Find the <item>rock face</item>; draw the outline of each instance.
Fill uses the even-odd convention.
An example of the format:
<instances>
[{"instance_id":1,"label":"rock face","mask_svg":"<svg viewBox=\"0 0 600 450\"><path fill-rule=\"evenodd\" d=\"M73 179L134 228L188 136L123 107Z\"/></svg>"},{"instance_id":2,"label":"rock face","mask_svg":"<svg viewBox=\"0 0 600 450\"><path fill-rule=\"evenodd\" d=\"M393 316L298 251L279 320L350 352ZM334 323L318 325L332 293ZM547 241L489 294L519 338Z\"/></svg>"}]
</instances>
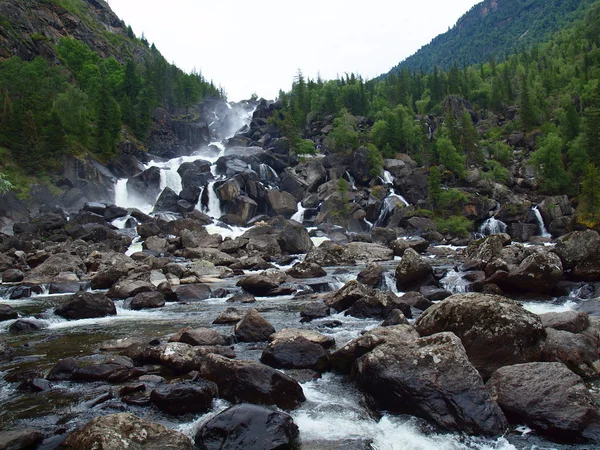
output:
<instances>
[{"instance_id":1,"label":"rock face","mask_svg":"<svg viewBox=\"0 0 600 450\"><path fill-rule=\"evenodd\" d=\"M540 432L558 440L576 442L584 438L597 442L600 437L600 414L591 395L581 378L560 363L529 363L504 367L495 372L488 382L488 387L511 423L520 424L524 423Z\"/></svg>"},{"instance_id":2,"label":"rock face","mask_svg":"<svg viewBox=\"0 0 600 450\"><path fill-rule=\"evenodd\" d=\"M212 401L218 394L217 386L213 383L209 381L200 379L193 382L182 382L170 384L163 383L158 386L151 392L150 397L153 404L163 411L173 415L182 415L188 413L205 413L212 407Z\"/></svg>"},{"instance_id":3,"label":"rock face","mask_svg":"<svg viewBox=\"0 0 600 450\"><path fill-rule=\"evenodd\" d=\"M551 252L534 254L524 259L516 269L510 271L508 275L507 282L511 287L525 291L529 291L539 293L551 293L557 283L563 276L563 267L560 258L555 254Z\"/></svg>"},{"instance_id":4,"label":"rock face","mask_svg":"<svg viewBox=\"0 0 600 450\"><path fill-rule=\"evenodd\" d=\"M527 311L513 301L500 296L483 294L470 293L454 295L426 310L418 319L415 326L421 336L426 336L446 331L453 332L461 339L470 361L486 380L494 371L503 366L526 362L539 361L546 332L538 316Z\"/></svg>"},{"instance_id":5,"label":"rock face","mask_svg":"<svg viewBox=\"0 0 600 450\"><path fill-rule=\"evenodd\" d=\"M183 434L167 428L162 425L143 420L129 413L122 413L95 418L82 428L71 433L64 442L65 447L76 450L87 450L91 449L104 450L112 450L120 448L125 448L133 450L149 450L172 449L194 450L193 446L189 439Z\"/></svg>"},{"instance_id":6,"label":"rock face","mask_svg":"<svg viewBox=\"0 0 600 450\"><path fill-rule=\"evenodd\" d=\"M567 331L549 328L546 330L547 336L543 349L542 360L549 362L561 362L578 375L582 377L593 377L600 374L600 362L598 338L590 333L574 333Z\"/></svg>"},{"instance_id":7,"label":"rock face","mask_svg":"<svg viewBox=\"0 0 600 450\"><path fill-rule=\"evenodd\" d=\"M231 360L219 355L211 354L202 359L199 371L201 376L218 384L219 396L233 403L247 402L256 404L275 405L283 409L291 409L296 407L306 399L301 387L295 380L268 366L250 361L243 361Z\"/></svg>"},{"instance_id":8,"label":"rock face","mask_svg":"<svg viewBox=\"0 0 600 450\"><path fill-rule=\"evenodd\" d=\"M54 310L56 314L70 320L76 320L90 318L107 317L105 316L116 315L116 308L113 301L101 293L79 292L73 296L73 298Z\"/></svg>"},{"instance_id":9,"label":"rock face","mask_svg":"<svg viewBox=\"0 0 600 450\"><path fill-rule=\"evenodd\" d=\"M229 408L212 418L199 429L195 438L196 447L207 450L242 449L249 448L271 450L292 448L299 434L298 428L288 414L260 406L248 404L240 404Z\"/></svg>"},{"instance_id":10,"label":"rock face","mask_svg":"<svg viewBox=\"0 0 600 450\"><path fill-rule=\"evenodd\" d=\"M484 386L482 378L469 362L467 355L458 337L451 333L441 333L400 345L381 345L357 360L355 364L356 376L359 387L370 396L380 409L421 417L432 421L443 429L464 431L471 434L496 435L502 433L506 426L506 420L503 413Z\"/></svg>"},{"instance_id":11,"label":"rock face","mask_svg":"<svg viewBox=\"0 0 600 450\"><path fill-rule=\"evenodd\" d=\"M266 341L271 334L275 333L275 328L258 313L255 309L251 309L246 314L243 319L236 324L234 328L234 334L237 340L241 342L257 342Z\"/></svg>"},{"instance_id":12,"label":"rock face","mask_svg":"<svg viewBox=\"0 0 600 450\"><path fill-rule=\"evenodd\" d=\"M581 262L594 252L600 245L600 235L595 231L589 229L584 231L576 231L557 238L556 245L552 251L560 257L564 270L569 270L574 268Z\"/></svg>"},{"instance_id":13,"label":"rock face","mask_svg":"<svg viewBox=\"0 0 600 450\"><path fill-rule=\"evenodd\" d=\"M395 273L397 288L402 291L416 290L428 281L432 273L432 266L414 250L408 247L405 251L401 261L397 267Z\"/></svg>"}]
</instances>

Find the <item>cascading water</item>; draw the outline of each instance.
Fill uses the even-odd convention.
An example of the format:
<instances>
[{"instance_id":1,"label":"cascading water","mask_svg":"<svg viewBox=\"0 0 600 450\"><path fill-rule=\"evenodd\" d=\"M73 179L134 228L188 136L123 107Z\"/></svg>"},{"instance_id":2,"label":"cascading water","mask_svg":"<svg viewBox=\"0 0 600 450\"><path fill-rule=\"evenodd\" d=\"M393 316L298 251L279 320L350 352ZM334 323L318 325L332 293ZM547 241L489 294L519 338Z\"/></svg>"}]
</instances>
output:
<instances>
[{"instance_id":1,"label":"cascading water","mask_svg":"<svg viewBox=\"0 0 600 450\"><path fill-rule=\"evenodd\" d=\"M222 215L220 201L214 188L215 181L210 181L206 188L208 192L208 203L206 213L208 216L214 219L219 219Z\"/></svg>"},{"instance_id":2,"label":"cascading water","mask_svg":"<svg viewBox=\"0 0 600 450\"><path fill-rule=\"evenodd\" d=\"M392 191L390 195L392 197L394 197L398 199L406 206L410 206L410 203L401 195L396 193L394 189L392 189Z\"/></svg>"},{"instance_id":3,"label":"cascading water","mask_svg":"<svg viewBox=\"0 0 600 450\"><path fill-rule=\"evenodd\" d=\"M394 182L394 178L390 172L386 170L385 169L383 176L383 180L384 184L393 184Z\"/></svg>"},{"instance_id":4,"label":"cascading water","mask_svg":"<svg viewBox=\"0 0 600 450\"><path fill-rule=\"evenodd\" d=\"M356 190L356 185L355 180L352 176L347 170L345 173L345 175L346 177L351 186L351 190L354 191Z\"/></svg>"},{"instance_id":5,"label":"cascading water","mask_svg":"<svg viewBox=\"0 0 600 450\"><path fill-rule=\"evenodd\" d=\"M385 198L378 218L373 226L379 227L384 225L387 218L391 215L395 208L401 204L404 206L408 206L408 203L403 197L392 192L392 193Z\"/></svg>"},{"instance_id":6,"label":"cascading water","mask_svg":"<svg viewBox=\"0 0 600 450\"><path fill-rule=\"evenodd\" d=\"M290 218L293 220L301 224L303 223L306 209L302 206L302 202L298 202L297 207L297 212Z\"/></svg>"},{"instance_id":7,"label":"cascading water","mask_svg":"<svg viewBox=\"0 0 600 450\"><path fill-rule=\"evenodd\" d=\"M489 236L494 234L498 234L505 233L507 229L507 225L502 221L498 220L494 217L491 217L484 222L479 229L479 233L485 236Z\"/></svg>"},{"instance_id":8,"label":"cascading water","mask_svg":"<svg viewBox=\"0 0 600 450\"><path fill-rule=\"evenodd\" d=\"M537 205L532 208L532 209L538 223L538 227L540 232L540 236L547 238L551 238L552 236L547 230L544 223L543 218L540 211L539 210L538 205Z\"/></svg>"},{"instance_id":9,"label":"cascading water","mask_svg":"<svg viewBox=\"0 0 600 450\"><path fill-rule=\"evenodd\" d=\"M444 278L440 280L440 283L444 289L453 294L465 293L469 291L470 282L463 278L464 273L460 272L453 270L449 271Z\"/></svg>"}]
</instances>

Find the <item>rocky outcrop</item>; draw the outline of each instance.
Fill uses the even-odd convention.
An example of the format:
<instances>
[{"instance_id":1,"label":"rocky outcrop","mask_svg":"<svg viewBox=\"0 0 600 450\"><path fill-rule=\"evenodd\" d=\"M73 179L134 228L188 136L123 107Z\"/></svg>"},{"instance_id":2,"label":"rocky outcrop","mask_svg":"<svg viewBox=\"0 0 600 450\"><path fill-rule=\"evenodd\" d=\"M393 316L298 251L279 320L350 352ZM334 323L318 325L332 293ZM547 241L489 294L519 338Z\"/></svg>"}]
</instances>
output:
<instances>
[{"instance_id":1,"label":"rocky outcrop","mask_svg":"<svg viewBox=\"0 0 600 450\"><path fill-rule=\"evenodd\" d=\"M54 310L56 314L70 320L76 320L90 318L106 317L117 314L114 302L102 293L79 292L68 301Z\"/></svg>"},{"instance_id":2,"label":"rocky outcrop","mask_svg":"<svg viewBox=\"0 0 600 450\"><path fill-rule=\"evenodd\" d=\"M217 386L213 383L206 380L199 379L191 382L163 383L152 390L150 396L151 402L162 411L174 415L181 415L189 413L205 413L212 407L212 401L218 394Z\"/></svg>"},{"instance_id":3,"label":"rocky outcrop","mask_svg":"<svg viewBox=\"0 0 600 450\"><path fill-rule=\"evenodd\" d=\"M246 314L234 327L234 334L237 340L241 342L258 342L265 341L275 332L275 328L258 313L255 309L251 309Z\"/></svg>"},{"instance_id":4,"label":"rocky outcrop","mask_svg":"<svg viewBox=\"0 0 600 450\"><path fill-rule=\"evenodd\" d=\"M405 291L416 290L429 281L432 274L432 266L414 250L411 248L407 248L404 253L401 262L397 267L395 273L397 288L401 291Z\"/></svg>"}]
</instances>

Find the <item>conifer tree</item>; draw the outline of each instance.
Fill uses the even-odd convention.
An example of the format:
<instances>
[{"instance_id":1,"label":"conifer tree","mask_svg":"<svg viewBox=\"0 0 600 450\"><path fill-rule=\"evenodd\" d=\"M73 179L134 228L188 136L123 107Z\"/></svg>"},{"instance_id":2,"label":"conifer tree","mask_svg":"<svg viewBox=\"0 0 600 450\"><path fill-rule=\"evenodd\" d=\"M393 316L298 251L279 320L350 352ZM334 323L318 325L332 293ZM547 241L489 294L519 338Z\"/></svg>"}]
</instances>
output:
<instances>
[{"instance_id":1,"label":"conifer tree","mask_svg":"<svg viewBox=\"0 0 600 450\"><path fill-rule=\"evenodd\" d=\"M590 163L587 167L582 182L581 192L578 198L579 202L576 215L579 222L589 227L597 226L600 222L600 171L595 165Z\"/></svg>"}]
</instances>

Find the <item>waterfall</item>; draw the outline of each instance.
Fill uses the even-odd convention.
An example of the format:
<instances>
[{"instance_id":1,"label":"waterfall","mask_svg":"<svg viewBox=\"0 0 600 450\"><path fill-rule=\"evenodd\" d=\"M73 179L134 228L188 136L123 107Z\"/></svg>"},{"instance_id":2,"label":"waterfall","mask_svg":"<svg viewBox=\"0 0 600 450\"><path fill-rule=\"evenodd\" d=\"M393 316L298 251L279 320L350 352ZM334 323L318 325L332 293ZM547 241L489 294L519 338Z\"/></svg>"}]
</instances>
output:
<instances>
[{"instance_id":1,"label":"waterfall","mask_svg":"<svg viewBox=\"0 0 600 450\"><path fill-rule=\"evenodd\" d=\"M297 212L290 218L293 220L301 224L303 223L306 209L302 206L302 202L298 202L297 207Z\"/></svg>"},{"instance_id":2,"label":"waterfall","mask_svg":"<svg viewBox=\"0 0 600 450\"><path fill-rule=\"evenodd\" d=\"M210 181L207 187L208 193L208 204L206 214L212 218L217 220L223 215L221 209L220 201L214 188L215 181Z\"/></svg>"},{"instance_id":3,"label":"waterfall","mask_svg":"<svg viewBox=\"0 0 600 450\"><path fill-rule=\"evenodd\" d=\"M485 236L489 236L495 234L506 233L507 225L503 222L498 220L494 217L491 217L484 222L479 229L479 233Z\"/></svg>"},{"instance_id":4,"label":"waterfall","mask_svg":"<svg viewBox=\"0 0 600 450\"><path fill-rule=\"evenodd\" d=\"M352 176L347 170L345 173L345 174L351 186L352 191L355 191L356 189L356 185L355 180Z\"/></svg>"},{"instance_id":5,"label":"waterfall","mask_svg":"<svg viewBox=\"0 0 600 450\"><path fill-rule=\"evenodd\" d=\"M401 195L396 193L394 189L392 189L392 191L390 195L390 197L394 197L398 199L406 206L410 206L409 202Z\"/></svg>"},{"instance_id":6,"label":"waterfall","mask_svg":"<svg viewBox=\"0 0 600 450\"><path fill-rule=\"evenodd\" d=\"M147 201L141 198L133 193L129 192L127 185L127 179L119 179L115 186L115 197L114 204L127 209L131 208L135 208L147 214L151 212L155 204L148 204Z\"/></svg>"},{"instance_id":7,"label":"waterfall","mask_svg":"<svg viewBox=\"0 0 600 450\"><path fill-rule=\"evenodd\" d=\"M374 224L366 219L365 217L364 219L363 219L369 230L371 230L373 228Z\"/></svg>"},{"instance_id":8,"label":"waterfall","mask_svg":"<svg viewBox=\"0 0 600 450\"><path fill-rule=\"evenodd\" d=\"M392 193L384 199L380 214L374 225L374 226L379 227L384 225L387 218L399 204L400 201L404 206L408 206L408 202L401 196L394 193Z\"/></svg>"},{"instance_id":9,"label":"waterfall","mask_svg":"<svg viewBox=\"0 0 600 450\"><path fill-rule=\"evenodd\" d=\"M183 188L182 187L182 183L180 175L176 172L180 164L177 164L177 166L166 167L161 169L160 176L161 174L161 179L160 183L161 191L168 187L176 193L179 194Z\"/></svg>"},{"instance_id":10,"label":"waterfall","mask_svg":"<svg viewBox=\"0 0 600 450\"><path fill-rule=\"evenodd\" d=\"M454 270L449 271L444 278L440 280L440 283L445 290L454 294L464 293L468 292L470 287L470 283L462 277L464 274L453 269Z\"/></svg>"},{"instance_id":11,"label":"waterfall","mask_svg":"<svg viewBox=\"0 0 600 450\"><path fill-rule=\"evenodd\" d=\"M385 170L384 173L383 180L384 184L392 184L394 183L394 179L392 175L389 171Z\"/></svg>"},{"instance_id":12,"label":"waterfall","mask_svg":"<svg viewBox=\"0 0 600 450\"><path fill-rule=\"evenodd\" d=\"M540 236L547 238L551 238L552 237L550 233L549 234L545 226L541 213L538 208L539 205L535 205L532 209L538 223L538 227L540 232Z\"/></svg>"}]
</instances>

